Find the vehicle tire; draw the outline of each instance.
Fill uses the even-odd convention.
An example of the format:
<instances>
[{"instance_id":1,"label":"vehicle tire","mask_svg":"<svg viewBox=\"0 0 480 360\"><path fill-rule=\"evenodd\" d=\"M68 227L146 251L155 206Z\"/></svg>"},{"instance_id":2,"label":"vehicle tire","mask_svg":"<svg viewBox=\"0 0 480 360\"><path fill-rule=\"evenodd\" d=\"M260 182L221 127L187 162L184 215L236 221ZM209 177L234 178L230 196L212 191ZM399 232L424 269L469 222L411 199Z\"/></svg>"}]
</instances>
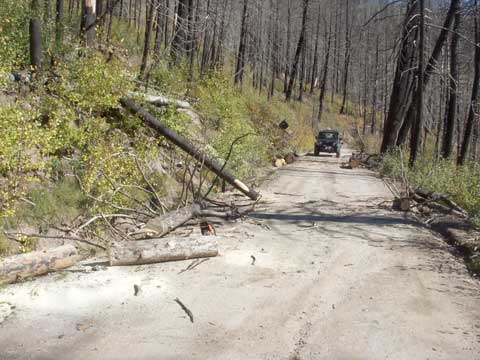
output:
<instances>
[{"instance_id":1,"label":"vehicle tire","mask_svg":"<svg viewBox=\"0 0 480 360\"><path fill-rule=\"evenodd\" d=\"M340 154L338 151L336 154L336 158L340 158Z\"/></svg>"}]
</instances>

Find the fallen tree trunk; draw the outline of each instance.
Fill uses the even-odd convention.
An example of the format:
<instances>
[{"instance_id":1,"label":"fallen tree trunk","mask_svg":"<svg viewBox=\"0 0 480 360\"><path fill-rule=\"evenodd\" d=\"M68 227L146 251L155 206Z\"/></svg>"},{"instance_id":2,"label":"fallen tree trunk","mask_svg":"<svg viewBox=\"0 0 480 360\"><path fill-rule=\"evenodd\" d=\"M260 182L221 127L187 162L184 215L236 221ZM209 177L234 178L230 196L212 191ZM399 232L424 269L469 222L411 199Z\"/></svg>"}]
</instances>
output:
<instances>
[{"instance_id":1,"label":"fallen tree trunk","mask_svg":"<svg viewBox=\"0 0 480 360\"><path fill-rule=\"evenodd\" d=\"M185 238L151 239L147 240L112 243L110 250L110 266L122 266L148 264L191 259L198 258L214 257L218 255L218 243L216 237L212 236L193 236Z\"/></svg>"},{"instance_id":2,"label":"fallen tree trunk","mask_svg":"<svg viewBox=\"0 0 480 360\"><path fill-rule=\"evenodd\" d=\"M47 274L49 272L64 269L73 266L80 258L75 247L71 245L66 245L43 251L37 251L13 256L6 258L0 262L0 284L4 284L13 283L26 278Z\"/></svg>"},{"instance_id":3,"label":"fallen tree trunk","mask_svg":"<svg viewBox=\"0 0 480 360\"><path fill-rule=\"evenodd\" d=\"M191 143L169 128L159 122L154 116L149 113L142 107L137 104L131 99L125 98L121 98L120 103L133 114L142 118L147 124L198 161L203 164L221 178L231 185L253 200L257 200L260 195L255 190L251 189L227 170L215 160L209 157Z\"/></svg>"}]
</instances>

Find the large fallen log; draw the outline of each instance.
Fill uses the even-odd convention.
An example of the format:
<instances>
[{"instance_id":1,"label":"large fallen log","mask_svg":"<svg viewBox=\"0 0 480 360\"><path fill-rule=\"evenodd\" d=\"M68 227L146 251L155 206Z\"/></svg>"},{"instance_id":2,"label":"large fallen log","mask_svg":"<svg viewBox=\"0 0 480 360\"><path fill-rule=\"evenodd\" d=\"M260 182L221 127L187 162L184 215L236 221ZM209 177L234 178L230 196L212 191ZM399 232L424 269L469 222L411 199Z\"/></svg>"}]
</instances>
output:
<instances>
[{"instance_id":1,"label":"large fallen log","mask_svg":"<svg viewBox=\"0 0 480 360\"><path fill-rule=\"evenodd\" d=\"M180 237L160 239L154 239L137 241L117 242L112 244L109 253L110 261L110 265L115 266L122 266L148 264L191 259L198 258L214 257L218 255L218 244L216 236L204 236L199 235L185 238Z\"/></svg>"},{"instance_id":2,"label":"large fallen log","mask_svg":"<svg viewBox=\"0 0 480 360\"><path fill-rule=\"evenodd\" d=\"M120 103L133 114L137 115L144 120L147 124L180 148L193 157L199 162L203 164L221 178L231 185L253 200L257 200L259 197L259 193L249 187L237 178L220 164L216 160L212 159L191 143L172 130L161 123L152 115L146 111L143 107L135 103L132 99L126 98L121 98Z\"/></svg>"},{"instance_id":3,"label":"large fallen log","mask_svg":"<svg viewBox=\"0 0 480 360\"><path fill-rule=\"evenodd\" d=\"M0 284L4 284L13 283L23 279L46 274L51 271L60 270L73 266L80 258L75 247L71 245L66 245L43 251L36 251L19 255L8 257L0 261Z\"/></svg>"}]
</instances>

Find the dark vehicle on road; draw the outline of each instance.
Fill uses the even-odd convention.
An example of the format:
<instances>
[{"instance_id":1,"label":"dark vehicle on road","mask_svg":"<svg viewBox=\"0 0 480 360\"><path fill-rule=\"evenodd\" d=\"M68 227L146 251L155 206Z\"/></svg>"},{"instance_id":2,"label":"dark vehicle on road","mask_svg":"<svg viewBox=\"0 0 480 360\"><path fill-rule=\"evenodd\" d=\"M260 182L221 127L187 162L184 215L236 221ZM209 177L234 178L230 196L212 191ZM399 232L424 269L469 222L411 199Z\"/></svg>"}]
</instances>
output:
<instances>
[{"instance_id":1,"label":"dark vehicle on road","mask_svg":"<svg viewBox=\"0 0 480 360\"><path fill-rule=\"evenodd\" d=\"M323 130L325 131L320 131L316 139L314 150L314 155L318 157L321 152L328 153L336 153L336 157L340 157L340 154L342 142L342 138L338 131L332 130Z\"/></svg>"}]
</instances>

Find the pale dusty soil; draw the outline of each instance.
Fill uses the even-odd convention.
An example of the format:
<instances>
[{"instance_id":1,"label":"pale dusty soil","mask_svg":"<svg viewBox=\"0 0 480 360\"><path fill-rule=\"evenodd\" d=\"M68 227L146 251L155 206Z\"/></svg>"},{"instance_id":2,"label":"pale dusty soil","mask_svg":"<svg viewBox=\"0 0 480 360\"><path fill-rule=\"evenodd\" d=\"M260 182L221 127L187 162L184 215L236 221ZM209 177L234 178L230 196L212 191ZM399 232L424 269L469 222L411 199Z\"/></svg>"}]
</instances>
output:
<instances>
[{"instance_id":1,"label":"pale dusty soil","mask_svg":"<svg viewBox=\"0 0 480 360\"><path fill-rule=\"evenodd\" d=\"M112 268L86 274L80 273L56 274L0 290L0 301L16 306L0 327L0 359L230 359L234 360L271 359L480 359L480 282L469 277L461 260L452 255L449 248L438 236L399 213L394 213L379 205L391 197L381 180L367 170L344 170L339 167L340 160L329 157L314 158L306 156L293 165L280 169L262 189L264 204L250 219L232 224L216 224L222 255L201 264L193 270L178 274L191 262L181 262L138 267ZM174 300L177 296L194 314L193 324ZM142 292L134 296L133 284L141 285ZM251 254L257 259L253 266Z\"/></svg>"}]
</instances>

